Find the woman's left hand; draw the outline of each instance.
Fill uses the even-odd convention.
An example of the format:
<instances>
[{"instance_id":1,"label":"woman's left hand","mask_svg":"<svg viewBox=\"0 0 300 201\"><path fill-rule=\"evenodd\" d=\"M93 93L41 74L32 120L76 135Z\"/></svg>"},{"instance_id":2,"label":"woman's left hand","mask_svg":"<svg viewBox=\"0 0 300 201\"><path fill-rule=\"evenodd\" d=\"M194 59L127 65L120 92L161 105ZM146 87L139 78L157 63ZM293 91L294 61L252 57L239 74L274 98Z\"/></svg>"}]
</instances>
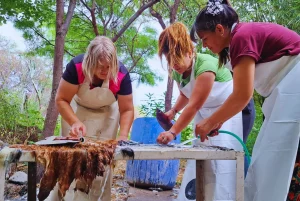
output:
<instances>
[{"instance_id":1,"label":"woman's left hand","mask_svg":"<svg viewBox=\"0 0 300 201\"><path fill-rule=\"evenodd\" d=\"M209 137L212 137L218 135L218 130L221 128L222 124L223 123L216 123L216 124L211 122L209 118L201 121L196 125L195 132L198 137L200 134L201 141L203 142L207 139L208 139L208 135L211 131L215 130Z\"/></svg>"},{"instance_id":2,"label":"woman's left hand","mask_svg":"<svg viewBox=\"0 0 300 201\"><path fill-rule=\"evenodd\" d=\"M162 144L167 144L173 140L174 140L174 136L168 131L163 131L165 132L161 132L159 136L157 138L157 143Z\"/></svg>"}]
</instances>

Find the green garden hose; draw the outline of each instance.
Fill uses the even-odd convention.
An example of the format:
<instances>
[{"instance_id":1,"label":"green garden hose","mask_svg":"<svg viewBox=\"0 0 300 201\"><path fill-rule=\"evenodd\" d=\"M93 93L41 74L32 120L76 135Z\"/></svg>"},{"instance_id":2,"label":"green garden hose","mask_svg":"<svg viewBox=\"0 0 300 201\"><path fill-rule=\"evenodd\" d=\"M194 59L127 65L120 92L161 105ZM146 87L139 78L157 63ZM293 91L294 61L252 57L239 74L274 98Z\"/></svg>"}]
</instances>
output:
<instances>
[{"instance_id":1,"label":"green garden hose","mask_svg":"<svg viewBox=\"0 0 300 201\"><path fill-rule=\"evenodd\" d=\"M243 147L245 153L248 161L248 166L249 166L251 162L251 158L248 150L246 146L243 142L240 137L233 133L228 131L222 130L217 131L220 133L228 134L236 138L240 143Z\"/></svg>"}]
</instances>

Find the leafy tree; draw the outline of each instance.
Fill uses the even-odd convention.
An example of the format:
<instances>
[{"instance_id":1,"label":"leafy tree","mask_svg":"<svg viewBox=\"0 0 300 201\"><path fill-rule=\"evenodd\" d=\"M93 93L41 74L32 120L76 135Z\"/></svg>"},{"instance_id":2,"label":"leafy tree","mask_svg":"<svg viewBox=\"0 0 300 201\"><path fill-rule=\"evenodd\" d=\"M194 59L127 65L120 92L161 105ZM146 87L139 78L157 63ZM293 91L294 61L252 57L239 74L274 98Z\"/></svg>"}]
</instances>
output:
<instances>
[{"instance_id":1,"label":"leafy tree","mask_svg":"<svg viewBox=\"0 0 300 201\"><path fill-rule=\"evenodd\" d=\"M242 21L270 22L272 22L283 25L299 33L300 33L300 2L297 0L243 0L239 1L235 0L232 2L233 6L237 11Z\"/></svg>"},{"instance_id":2,"label":"leafy tree","mask_svg":"<svg viewBox=\"0 0 300 201\"><path fill-rule=\"evenodd\" d=\"M109 1L97 0L88 1L82 0L78 2L75 9L76 0L70 1L64 22L64 9L66 3L62 0L53 1L53 0L45 1L27 2L16 1L17 5L15 10L10 2L3 2L5 8L10 7L14 12L8 12L2 9L0 13L4 16L3 21L7 19L13 21L16 27L24 31L24 37L30 42L32 54L37 53L41 55L53 56L53 46L54 48L54 59L53 82L52 91L45 123L44 136L52 135L58 114L57 110L54 103L54 99L60 78L62 74L62 64L64 51L70 56L73 56L84 51L89 41L99 34L108 36L116 43L122 59L130 65L129 68L130 72L134 73L139 82L146 83L153 85L155 79L162 79L150 70L146 64L146 57L150 58L154 54L155 50L150 44L156 39L153 36L154 30L146 27L140 29L141 25L132 24L145 10L160 0L138 1L127 1L113 0ZM73 22L70 27L70 34L66 35L74 12ZM143 30L145 34L138 33ZM56 22L56 28L52 25ZM138 64L139 68L134 69ZM127 33L124 31L131 29Z\"/></svg>"},{"instance_id":3,"label":"leafy tree","mask_svg":"<svg viewBox=\"0 0 300 201\"><path fill-rule=\"evenodd\" d=\"M50 64L47 64L47 61L42 58L31 57L26 55L22 52L16 50L15 45L4 38L0 38L0 54L1 52L0 61L1 61L0 70L0 139L9 143L26 143L30 141L36 141L39 137L44 124L44 119L41 111L46 110L42 106L48 99L43 92L49 90L51 87L47 81L51 81L50 76L52 73Z\"/></svg>"}]
</instances>

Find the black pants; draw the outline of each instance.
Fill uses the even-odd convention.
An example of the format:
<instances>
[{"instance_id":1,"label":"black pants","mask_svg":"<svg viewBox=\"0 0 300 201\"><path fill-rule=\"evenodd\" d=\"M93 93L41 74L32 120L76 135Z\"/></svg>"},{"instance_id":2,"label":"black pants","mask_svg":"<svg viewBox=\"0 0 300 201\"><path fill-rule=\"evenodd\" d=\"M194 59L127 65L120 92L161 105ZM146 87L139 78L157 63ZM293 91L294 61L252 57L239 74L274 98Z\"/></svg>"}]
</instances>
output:
<instances>
[{"instance_id":1,"label":"black pants","mask_svg":"<svg viewBox=\"0 0 300 201\"><path fill-rule=\"evenodd\" d=\"M247 139L251 131L254 124L255 117L256 113L255 110L254 101L252 98L249 103L247 105L242 111L243 130L243 142L246 144ZM245 167L244 171L245 175L246 176L248 169L249 165L247 158L245 157L244 167Z\"/></svg>"},{"instance_id":2,"label":"black pants","mask_svg":"<svg viewBox=\"0 0 300 201\"><path fill-rule=\"evenodd\" d=\"M251 131L254 124L256 112L255 111L254 101L252 98L249 103L247 105L242 111L243 129L243 142L246 143L248 137Z\"/></svg>"}]
</instances>

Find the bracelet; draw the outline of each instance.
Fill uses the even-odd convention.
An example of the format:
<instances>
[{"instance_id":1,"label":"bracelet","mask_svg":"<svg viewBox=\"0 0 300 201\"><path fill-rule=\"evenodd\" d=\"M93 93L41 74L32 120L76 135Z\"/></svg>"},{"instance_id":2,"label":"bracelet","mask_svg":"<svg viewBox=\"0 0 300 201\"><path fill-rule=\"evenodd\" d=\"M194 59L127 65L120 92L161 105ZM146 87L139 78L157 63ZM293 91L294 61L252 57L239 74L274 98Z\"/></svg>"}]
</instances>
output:
<instances>
[{"instance_id":1,"label":"bracelet","mask_svg":"<svg viewBox=\"0 0 300 201\"><path fill-rule=\"evenodd\" d=\"M174 137L173 140L176 140L177 138L175 133L171 131L169 131L173 136Z\"/></svg>"}]
</instances>

